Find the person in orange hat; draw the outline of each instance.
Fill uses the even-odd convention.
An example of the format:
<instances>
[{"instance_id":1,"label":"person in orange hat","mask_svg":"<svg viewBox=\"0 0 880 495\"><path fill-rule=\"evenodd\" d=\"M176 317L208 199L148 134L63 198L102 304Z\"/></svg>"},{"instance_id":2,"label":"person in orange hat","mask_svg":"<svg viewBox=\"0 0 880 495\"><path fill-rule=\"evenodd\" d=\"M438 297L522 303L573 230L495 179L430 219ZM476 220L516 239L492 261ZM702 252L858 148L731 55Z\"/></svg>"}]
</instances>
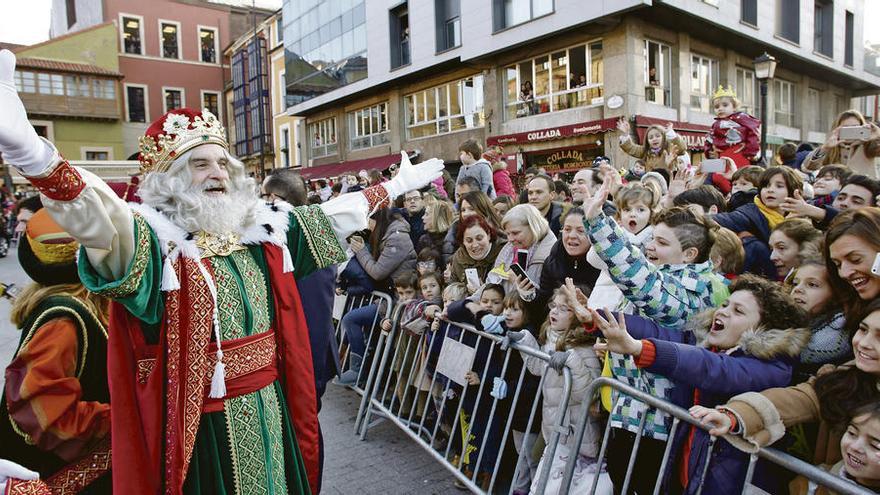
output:
<instances>
[{"instance_id":1,"label":"person in orange hat","mask_svg":"<svg viewBox=\"0 0 880 495\"><path fill-rule=\"evenodd\" d=\"M38 472L44 483L52 490L64 489L74 493L84 490L93 493L109 493L110 411L107 372L107 300L85 288L77 276L76 253L80 245L42 209L32 215L18 248L19 260L26 273L35 281L14 299L10 320L21 330L21 340L12 360L5 370L6 382L0 408L0 441L6 458ZM13 480L12 485L32 485L36 482ZM34 493L11 489L10 493Z\"/></svg>"},{"instance_id":2,"label":"person in orange hat","mask_svg":"<svg viewBox=\"0 0 880 495\"><path fill-rule=\"evenodd\" d=\"M96 175L69 164L49 141L36 136L13 84L15 55L0 50L0 151L41 193L46 210L83 246L78 273L87 289L113 299L108 356L112 415L113 485L115 493L133 494L268 491L276 493L317 493L319 448L316 393L307 326L295 280L347 258L344 239L367 226L368 217L408 191L424 187L442 174L443 160L430 159L413 166L404 152L399 170L392 180L315 205L294 207L280 201L269 205L259 199L255 182L247 176L244 165L230 153L224 127L211 112L183 108L170 111L151 124L140 141L141 180L138 191L142 204L126 204Z\"/></svg>"}]
</instances>

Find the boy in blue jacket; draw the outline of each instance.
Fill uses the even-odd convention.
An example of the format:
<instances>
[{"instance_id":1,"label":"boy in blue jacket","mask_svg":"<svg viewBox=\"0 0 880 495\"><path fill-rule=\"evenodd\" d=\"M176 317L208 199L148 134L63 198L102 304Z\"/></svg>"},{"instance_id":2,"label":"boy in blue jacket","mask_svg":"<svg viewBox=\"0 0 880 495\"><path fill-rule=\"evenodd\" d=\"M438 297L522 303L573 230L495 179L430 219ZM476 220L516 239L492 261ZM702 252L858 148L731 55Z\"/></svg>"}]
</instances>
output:
<instances>
[{"instance_id":1,"label":"boy in blue jacket","mask_svg":"<svg viewBox=\"0 0 880 495\"><path fill-rule=\"evenodd\" d=\"M694 317L685 332L661 327L651 320L639 316L602 314L592 311L588 317L585 308L575 309L578 315L606 337L608 350L634 356L638 367L670 378L674 384L670 399L679 406L687 408L697 405L713 407L741 393L788 385L801 350L809 340L810 332L805 328L806 314L775 284L760 277L746 274L732 283L730 298L718 307ZM667 469L662 478L663 492L696 494L707 462L711 463L706 475L703 493L729 494L742 493L749 456L725 442L716 442L713 455L709 457L710 435L697 427L681 427L676 432ZM769 482L757 476L754 482L760 486ZM770 493L776 493L775 487L768 487Z\"/></svg>"}]
</instances>

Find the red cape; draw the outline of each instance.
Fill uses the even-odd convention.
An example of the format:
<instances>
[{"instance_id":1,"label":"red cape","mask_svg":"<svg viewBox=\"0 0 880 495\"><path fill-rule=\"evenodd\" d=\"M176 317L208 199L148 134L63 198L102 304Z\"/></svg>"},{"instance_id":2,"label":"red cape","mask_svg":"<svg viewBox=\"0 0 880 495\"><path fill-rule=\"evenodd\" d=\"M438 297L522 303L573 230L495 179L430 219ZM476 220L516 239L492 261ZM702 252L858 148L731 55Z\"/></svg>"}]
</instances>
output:
<instances>
[{"instance_id":1,"label":"red cape","mask_svg":"<svg viewBox=\"0 0 880 495\"><path fill-rule=\"evenodd\" d=\"M211 338L212 301L194 260L181 257L174 263L182 289L167 293L158 346L148 346L144 340L140 321L115 301L111 308L108 348L108 371L111 399L111 431L113 458L113 487L115 493L150 494L163 493L180 494L187 473L204 398L204 377L209 372L206 350ZM283 273L282 247L263 244L274 302L278 378L284 390L287 405L313 493L318 485L318 436L317 403L308 331L293 273ZM139 380L139 361L155 357L152 372Z\"/></svg>"}]
</instances>

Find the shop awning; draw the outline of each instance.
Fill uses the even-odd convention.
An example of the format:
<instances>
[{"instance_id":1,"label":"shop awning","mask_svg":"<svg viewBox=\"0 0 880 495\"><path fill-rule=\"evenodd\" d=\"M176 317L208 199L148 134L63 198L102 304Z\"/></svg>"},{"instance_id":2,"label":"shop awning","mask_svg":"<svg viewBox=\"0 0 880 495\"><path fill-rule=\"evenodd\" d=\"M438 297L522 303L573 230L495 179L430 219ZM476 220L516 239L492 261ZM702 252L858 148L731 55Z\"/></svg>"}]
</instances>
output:
<instances>
[{"instance_id":1,"label":"shop awning","mask_svg":"<svg viewBox=\"0 0 880 495\"><path fill-rule=\"evenodd\" d=\"M605 119L549 128L526 132L513 134L494 136L487 138L487 146L515 144L533 142L547 141L600 133L615 129L617 120L616 118Z\"/></svg>"},{"instance_id":2,"label":"shop awning","mask_svg":"<svg viewBox=\"0 0 880 495\"><path fill-rule=\"evenodd\" d=\"M352 172L356 173L361 170L377 169L381 171L385 170L392 164L400 162L401 156L398 152L389 155L365 159L346 161L317 166L311 167L306 167L298 170L302 177L307 180L321 178L327 178L338 177L347 173Z\"/></svg>"},{"instance_id":3,"label":"shop awning","mask_svg":"<svg viewBox=\"0 0 880 495\"><path fill-rule=\"evenodd\" d=\"M685 142L689 150L696 151L702 150L708 133L711 131L711 127L704 125L684 122L672 121L673 127ZM635 116L636 127L636 131L639 137L640 141L644 142L645 134L649 126L654 125L659 125L665 127L669 120L655 118L639 115Z\"/></svg>"}]
</instances>

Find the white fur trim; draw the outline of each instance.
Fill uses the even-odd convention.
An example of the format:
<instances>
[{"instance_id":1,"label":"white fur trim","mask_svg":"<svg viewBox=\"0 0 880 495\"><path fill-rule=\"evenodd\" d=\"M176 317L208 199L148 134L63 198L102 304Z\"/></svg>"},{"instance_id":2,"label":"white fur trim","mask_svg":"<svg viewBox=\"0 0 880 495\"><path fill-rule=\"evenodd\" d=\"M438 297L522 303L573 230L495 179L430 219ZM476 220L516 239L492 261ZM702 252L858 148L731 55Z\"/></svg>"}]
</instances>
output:
<instances>
[{"instance_id":1,"label":"white fur trim","mask_svg":"<svg viewBox=\"0 0 880 495\"><path fill-rule=\"evenodd\" d=\"M163 267L162 279L160 289L162 291L171 291L180 289L179 281L170 256L166 256Z\"/></svg>"}]
</instances>

